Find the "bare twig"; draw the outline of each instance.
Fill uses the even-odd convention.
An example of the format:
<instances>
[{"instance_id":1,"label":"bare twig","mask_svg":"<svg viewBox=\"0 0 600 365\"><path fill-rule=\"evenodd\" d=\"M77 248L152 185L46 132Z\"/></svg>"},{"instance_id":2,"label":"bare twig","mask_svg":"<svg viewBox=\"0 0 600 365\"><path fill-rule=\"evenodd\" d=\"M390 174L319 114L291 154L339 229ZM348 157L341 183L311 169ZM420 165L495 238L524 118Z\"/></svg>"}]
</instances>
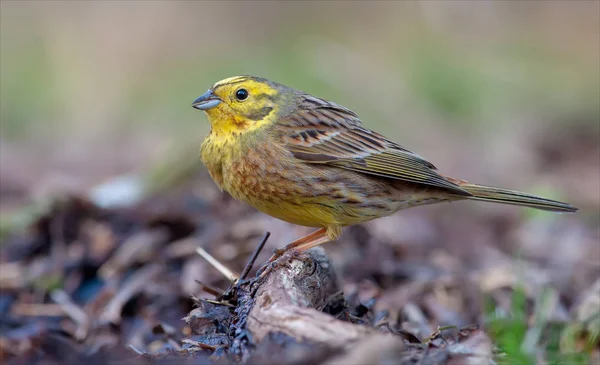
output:
<instances>
[{"instance_id":1,"label":"bare twig","mask_svg":"<svg viewBox=\"0 0 600 365\"><path fill-rule=\"evenodd\" d=\"M255 249L252 255L246 265L240 277L240 281L245 279L249 273L252 268L257 257L262 250L265 244L270 236L270 232L265 232L259 244Z\"/></svg>"},{"instance_id":2,"label":"bare twig","mask_svg":"<svg viewBox=\"0 0 600 365\"><path fill-rule=\"evenodd\" d=\"M204 291L216 297L222 293L222 291L220 291L198 280L194 280L195 282L201 286Z\"/></svg>"},{"instance_id":3,"label":"bare twig","mask_svg":"<svg viewBox=\"0 0 600 365\"><path fill-rule=\"evenodd\" d=\"M69 317L77 324L77 328L73 336L78 340L82 340L86 338L90 328L91 322L89 316L84 312L82 308L75 304L67 293L60 289L58 289L51 292L50 296L56 303L60 305L65 315Z\"/></svg>"},{"instance_id":4,"label":"bare twig","mask_svg":"<svg viewBox=\"0 0 600 365\"><path fill-rule=\"evenodd\" d=\"M220 301L207 299L202 299L200 300L211 304L225 306L233 308L235 308L235 306L229 303L224 301Z\"/></svg>"},{"instance_id":5,"label":"bare twig","mask_svg":"<svg viewBox=\"0 0 600 365\"><path fill-rule=\"evenodd\" d=\"M120 323L121 319L121 312L123 307L134 295L143 290L144 286L160 273L162 266L157 264L148 264L135 272L127 282L120 288L118 292L110 301L99 316L100 320L115 323Z\"/></svg>"},{"instance_id":6,"label":"bare twig","mask_svg":"<svg viewBox=\"0 0 600 365\"><path fill-rule=\"evenodd\" d=\"M239 276L236 275L229 269L207 252L201 247L197 247L196 252L202 257L232 283L236 282Z\"/></svg>"},{"instance_id":7,"label":"bare twig","mask_svg":"<svg viewBox=\"0 0 600 365\"><path fill-rule=\"evenodd\" d=\"M145 353L137 349L134 345L130 344L128 344L128 347L136 353L136 354L141 355L145 355Z\"/></svg>"},{"instance_id":8,"label":"bare twig","mask_svg":"<svg viewBox=\"0 0 600 365\"><path fill-rule=\"evenodd\" d=\"M188 237L175 241L171 242L165 249L163 253L167 258L172 259L183 258L191 256L195 254L196 248L201 244L201 240L196 237Z\"/></svg>"}]
</instances>

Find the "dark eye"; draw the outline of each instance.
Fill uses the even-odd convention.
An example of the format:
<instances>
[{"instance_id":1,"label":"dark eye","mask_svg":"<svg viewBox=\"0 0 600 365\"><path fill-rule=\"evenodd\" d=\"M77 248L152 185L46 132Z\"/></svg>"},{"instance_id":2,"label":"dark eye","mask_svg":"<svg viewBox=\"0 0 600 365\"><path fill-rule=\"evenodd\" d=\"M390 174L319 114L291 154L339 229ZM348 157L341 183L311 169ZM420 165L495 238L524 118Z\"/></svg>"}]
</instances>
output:
<instances>
[{"instance_id":1,"label":"dark eye","mask_svg":"<svg viewBox=\"0 0 600 365\"><path fill-rule=\"evenodd\" d=\"M248 95L249 95L247 90L245 89L240 89L236 91L236 98L241 101L247 99Z\"/></svg>"}]
</instances>

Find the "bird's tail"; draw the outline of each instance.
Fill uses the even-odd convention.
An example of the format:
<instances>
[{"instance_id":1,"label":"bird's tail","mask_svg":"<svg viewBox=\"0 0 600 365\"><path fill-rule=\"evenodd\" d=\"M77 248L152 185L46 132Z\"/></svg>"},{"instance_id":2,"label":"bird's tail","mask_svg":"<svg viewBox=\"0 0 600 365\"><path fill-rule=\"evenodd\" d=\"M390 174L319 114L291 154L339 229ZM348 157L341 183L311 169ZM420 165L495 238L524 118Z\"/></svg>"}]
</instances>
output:
<instances>
[{"instance_id":1,"label":"bird's tail","mask_svg":"<svg viewBox=\"0 0 600 365\"><path fill-rule=\"evenodd\" d=\"M540 197L516 191L467 183L461 183L460 187L473 195L467 199L479 200L484 201L523 206L544 210L558 212L566 212L570 213L578 211L579 209L569 204Z\"/></svg>"}]
</instances>

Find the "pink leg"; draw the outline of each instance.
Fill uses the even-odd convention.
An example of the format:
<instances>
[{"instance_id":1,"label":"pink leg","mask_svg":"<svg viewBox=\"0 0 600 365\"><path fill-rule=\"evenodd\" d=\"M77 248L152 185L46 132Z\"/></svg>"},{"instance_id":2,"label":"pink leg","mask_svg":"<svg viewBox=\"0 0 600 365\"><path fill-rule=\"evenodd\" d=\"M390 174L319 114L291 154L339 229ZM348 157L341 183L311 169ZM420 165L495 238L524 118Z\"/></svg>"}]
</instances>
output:
<instances>
[{"instance_id":1,"label":"pink leg","mask_svg":"<svg viewBox=\"0 0 600 365\"><path fill-rule=\"evenodd\" d=\"M301 252L317 246L324 243L331 241L327 234L327 228L322 228L310 234L300 238L294 241L280 249L278 248L268 261L269 262L273 262L278 258L284 253L291 249L295 249Z\"/></svg>"}]
</instances>

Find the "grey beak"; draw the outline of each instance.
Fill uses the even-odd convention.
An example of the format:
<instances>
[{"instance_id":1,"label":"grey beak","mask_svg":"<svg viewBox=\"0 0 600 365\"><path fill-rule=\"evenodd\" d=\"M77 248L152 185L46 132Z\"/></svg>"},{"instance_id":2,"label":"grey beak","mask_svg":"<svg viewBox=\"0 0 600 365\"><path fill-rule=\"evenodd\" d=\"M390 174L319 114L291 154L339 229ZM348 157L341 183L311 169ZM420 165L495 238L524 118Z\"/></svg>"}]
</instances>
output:
<instances>
[{"instance_id":1,"label":"grey beak","mask_svg":"<svg viewBox=\"0 0 600 365\"><path fill-rule=\"evenodd\" d=\"M215 107L221 103L220 98L213 93L210 88L208 91L196 99L192 104L193 107L199 110L207 110Z\"/></svg>"}]
</instances>

